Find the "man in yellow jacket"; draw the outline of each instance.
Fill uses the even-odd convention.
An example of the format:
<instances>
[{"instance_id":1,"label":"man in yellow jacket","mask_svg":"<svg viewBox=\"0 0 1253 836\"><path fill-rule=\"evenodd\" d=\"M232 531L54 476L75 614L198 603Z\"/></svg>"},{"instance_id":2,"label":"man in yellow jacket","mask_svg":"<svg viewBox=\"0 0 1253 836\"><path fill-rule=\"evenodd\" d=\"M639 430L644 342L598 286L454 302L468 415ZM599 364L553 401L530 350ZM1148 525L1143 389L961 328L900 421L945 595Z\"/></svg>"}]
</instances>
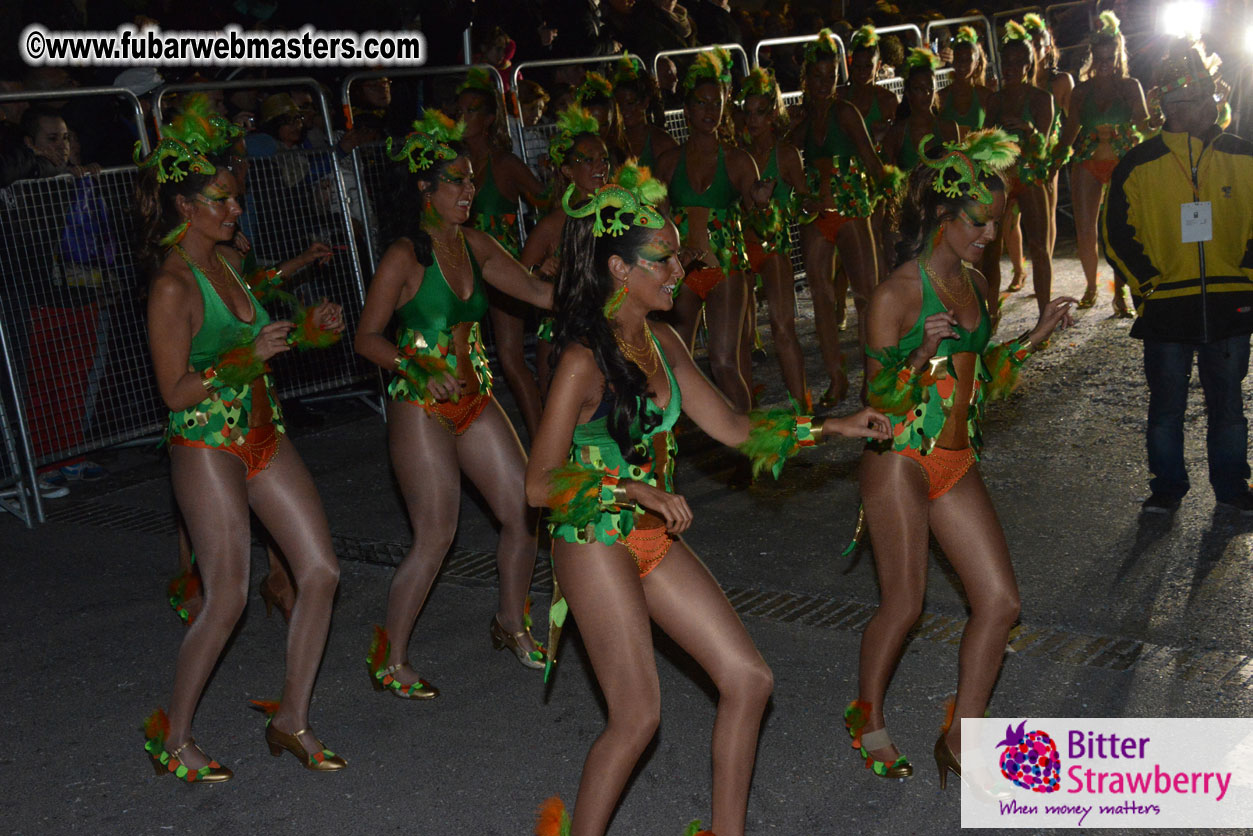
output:
<instances>
[{"instance_id":1,"label":"man in yellow jacket","mask_svg":"<svg viewBox=\"0 0 1253 836\"><path fill-rule=\"evenodd\" d=\"M1218 128L1213 78L1195 47L1182 42L1173 45L1159 69L1159 91L1166 121L1164 131L1128 152L1115 170L1101 218L1106 258L1130 285L1137 316L1130 335L1143 341L1145 371L1150 392L1147 443L1151 495L1142 506L1143 512L1172 513L1190 487L1183 456L1183 423L1193 359L1196 355L1208 417L1207 449L1210 479L1218 503L1253 515L1253 496L1249 492L1248 431L1240 385L1248 371L1253 317L1253 144Z\"/></svg>"}]
</instances>

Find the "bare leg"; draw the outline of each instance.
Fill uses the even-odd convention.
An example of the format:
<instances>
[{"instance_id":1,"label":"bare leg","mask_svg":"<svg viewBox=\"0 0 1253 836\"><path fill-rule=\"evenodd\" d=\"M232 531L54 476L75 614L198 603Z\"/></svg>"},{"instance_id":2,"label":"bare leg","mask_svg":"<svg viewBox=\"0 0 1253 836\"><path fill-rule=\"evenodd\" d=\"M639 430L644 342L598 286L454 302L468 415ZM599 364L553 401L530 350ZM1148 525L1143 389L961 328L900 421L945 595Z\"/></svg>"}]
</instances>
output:
<instances>
[{"instance_id":1,"label":"bare leg","mask_svg":"<svg viewBox=\"0 0 1253 836\"><path fill-rule=\"evenodd\" d=\"M791 396L804 408L807 401L808 394L803 355L796 332L795 321L795 294L794 279L790 262L785 254L774 254L767 256L763 266L764 283L769 312L771 336L785 384Z\"/></svg>"},{"instance_id":2,"label":"bare leg","mask_svg":"<svg viewBox=\"0 0 1253 836\"><path fill-rule=\"evenodd\" d=\"M526 457L514 430L500 405L493 399L470 428L456 440L456 451L461 468L483 495L501 526L497 552L499 583L498 618L502 627L511 635L524 630L523 610L534 570L537 548L535 515L526 502L524 480ZM532 641L524 637L521 642L528 652L536 649Z\"/></svg>"},{"instance_id":3,"label":"bare leg","mask_svg":"<svg viewBox=\"0 0 1253 836\"><path fill-rule=\"evenodd\" d=\"M493 305L489 308L497 352L504 378L520 410L529 437L533 438L538 428L542 408L539 389L533 372L526 363L524 355L524 322L521 317Z\"/></svg>"},{"instance_id":4,"label":"bare leg","mask_svg":"<svg viewBox=\"0 0 1253 836\"><path fill-rule=\"evenodd\" d=\"M866 518L872 544L881 598L879 607L863 631L859 667L859 699L873 706L865 731L880 729L885 725L883 705L887 688L900 656L906 636L921 614L926 581L928 549L928 506L926 477L916 462L896 454L866 452L863 456L860 468L860 482ZM867 751L876 759L890 763L900 755L894 747Z\"/></svg>"},{"instance_id":5,"label":"bare leg","mask_svg":"<svg viewBox=\"0 0 1253 836\"><path fill-rule=\"evenodd\" d=\"M172 445L170 449L172 482L176 500L185 521L202 579L204 602L200 613L186 631L177 659L169 713L170 729L167 746L171 751L189 739L195 710L210 675L246 604L251 544L248 499L243 462L227 452ZM179 756L188 767L194 769L209 764L209 759L191 746Z\"/></svg>"},{"instance_id":6,"label":"bare leg","mask_svg":"<svg viewBox=\"0 0 1253 836\"><path fill-rule=\"evenodd\" d=\"M828 375L833 398L840 399L847 390L847 378L843 368L844 361L839 341L839 323L836 318L836 299L833 279L835 245L825 239L813 223L801 228L801 244L807 279L813 300L815 327L824 365Z\"/></svg>"},{"instance_id":7,"label":"bare leg","mask_svg":"<svg viewBox=\"0 0 1253 836\"><path fill-rule=\"evenodd\" d=\"M178 562L180 575L191 575L199 571L195 568L194 554L185 521L180 513L176 513L176 518L178 538ZM193 622L198 616L203 605L203 597L198 592L196 595L183 598L182 608L187 614L188 623Z\"/></svg>"},{"instance_id":8,"label":"bare leg","mask_svg":"<svg viewBox=\"0 0 1253 836\"><path fill-rule=\"evenodd\" d=\"M1004 246L1011 262L1012 273L1011 282L1007 289L1010 293L1020 289L1025 281L1025 273L1023 269L1024 259L1024 250L1021 223L1021 195L1020 200L1010 209L1008 218L1003 227L1003 234Z\"/></svg>"},{"instance_id":9,"label":"bare leg","mask_svg":"<svg viewBox=\"0 0 1253 836\"><path fill-rule=\"evenodd\" d=\"M1048 214L1047 194L1043 186L1037 184L1026 189L1020 197L1021 214L1024 244L1030 254L1032 265L1032 278L1038 308L1042 313L1050 298L1052 279L1052 263L1049 245L1052 221Z\"/></svg>"},{"instance_id":10,"label":"bare leg","mask_svg":"<svg viewBox=\"0 0 1253 836\"><path fill-rule=\"evenodd\" d=\"M1085 275L1087 293L1094 298L1097 291L1097 280L1099 260L1098 247L1098 230L1099 214L1103 185L1080 164L1074 164L1071 169L1071 184L1076 230L1078 255Z\"/></svg>"},{"instance_id":11,"label":"bare leg","mask_svg":"<svg viewBox=\"0 0 1253 836\"><path fill-rule=\"evenodd\" d=\"M879 282L878 265L874 239L867 219L854 219L844 224L837 233L836 245L848 276L858 317L858 340L859 350L865 345L864 324L864 313L870 296Z\"/></svg>"},{"instance_id":12,"label":"bare leg","mask_svg":"<svg viewBox=\"0 0 1253 836\"><path fill-rule=\"evenodd\" d=\"M690 352L694 352L701 311L705 302L694 292L684 286L675 301L673 312L673 317L676 330L687 346Z\"/></svg>"},{"instance_id":13,"label":"bare leg","mask_svg":"<svg viewBox=\"0 0 1253 836\"><path fill-rule=\"evenodd\" d=\"M455 535L460 507L460 474L454 436L416 404L388 400L388 425L389 445L394 471L406 504L414 534L413 544L396 571L389 592L385 625L391 644L387 665L407 663L409 640L418 615ZM407 664L393 675L404 686L409 686L420 678Z\"/></svg>"},{"instance_id":14,"label":"bare leg","mask_svg":"<svg viewBox=\"0 0 1253 836\"><path fill-rule=\"evenodd\" d=\"M752 353L754 346L760 342L757 325L757 300L755 282L755 277L746 272L738 274L745 285L746 299L738 356L738 364L741 376L749 393L751 407L756 405L756 397L754 391L752 368Z\"/></svg>"},{"instance_id":15,"label":"bare leg","mask_svg":"<svg viewBox=\"0 0 1253 836\"><path fill-rule=\"evenodd\" d=\"M741 333L744 326L747 289L743 274L736 271L713 288L707 296L705 306L708 329L708 354L713 381L737 410L746 412L750 407L750 393L740 366Z\"/></svg>"},{"instance_id":16,"label":"bare leg","mask_svg":"<svg viewBox=\"0 0 1253 836\"><path fill-rule=\"evenodd\" d=\"M326 643L335 591L338 585L339 569L323 507L312 478L292 443L284 438L279 452L268 468L248 482L249 499L253 509L291 565L297 591L287 638L287 667L280 707L272 723L279 732L294 733L309 727L308 709L314 684ZM300 740L310 754L315 750L316 740L311 736L302 736Z\"/></svg>"},{"instance_id":17,"label":"bare leg","mask_svg":"<svg viewBox=\"0 0 1253 836\"><path fill-rule=\"evenodd\" d=\"M1001 271L1001 258L1003 250L1003 237L1005 233L1005 226L998 226L996 236L985 247L983 257L979 266L988 283L988 295L986 300L994 332L999 321L1001 304L1000 292L1002 278Z\"/></svg>"},{"instance_id":18,"label":"bare leg","mask_svg":"<svg viewBox=\"0 0 1253 836\"><path fill-rule=\"evenodd\" d=\"M933 502L931 508L931 526L941 547L959 576L971 608L959 653L959 675L954 721L946 736L954 753L960 753L960 718L982 718L1002 664L1009 632L1019 614L1020 601L1006 541L995 510L976 466L943 496Z\"/></svg>"}]
</instances>

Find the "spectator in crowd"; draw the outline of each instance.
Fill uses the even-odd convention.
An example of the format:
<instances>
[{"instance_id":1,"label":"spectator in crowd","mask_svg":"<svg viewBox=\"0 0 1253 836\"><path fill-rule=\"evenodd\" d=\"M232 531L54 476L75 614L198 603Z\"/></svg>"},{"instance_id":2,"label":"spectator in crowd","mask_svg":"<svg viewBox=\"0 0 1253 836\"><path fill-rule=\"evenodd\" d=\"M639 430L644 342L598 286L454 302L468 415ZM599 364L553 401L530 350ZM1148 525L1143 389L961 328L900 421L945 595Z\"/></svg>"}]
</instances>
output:
<instances>
[{"instance_id":1,"label":"spectator in crowd","mask_svg":"<svg viewBox=\"0 0 1253 836\"><path fill-rule=\"evenodd\" d=\"M740 27L731 11L730 0L688 0L688 12L695 26L695 38L701 45L743 43L743 37Z\"/></svg>"},{"instance_id":2,"label":"spectator in crowd","mask_svg":"<svg viewBox=\"0 0 1253 836\"><path fill-rule=\"evenodd\" d=\"M692 46L696 44L695 32L694 27L685 7L674 0L647 0L652 4L652 9L646 9L648 16L655 19L671 31L688 46Z\"/></svg>"},{"instance_id":3,"label":"spectator in crowd","mask_svg":"<svg viewBox=\"0 0 1253 836\"><path fill-rule=\"evenodd\" d=\"M524 127L532 127L539 124L543 120L546 106L549 101L549 95L541 85L533 80L523 80L519 81L516 97L519 116Z\"/></svg>"},{"instance_id":4,"label":"spectator in crowd","mask_svg":"<svg viewBox=\"0 0 1253 836\"><path fill-rule=\"evenodd\" d=\"M643 57L650 65L654 56L659 52L686 48L689 44L659 15L657 7L649 0L604 0L601 9L604 22L614 39L623 46L625 50Z\"/></svg>"},{"instance_id":5,"label":"spectator in crowd","mask_svg":"<svg viewBox=\"0 0 1253 836\"><path fill-rule=\"evenodd\" d=\"M679 88L677 68L673 60L663 55L657 63L656 78L658 93L664 111L681 110L683 106L683 95Z\"/></svg>"},{"instance_id":6,"label":"spectator in crowd","mask_svg":"<svg viewBox=\"0 0 1253 836\"><path fill-rule=\"evenodd\" d=\"M1193 359L1197 361L1208 417L1207 448L1210 481L1218 504L1253 515L1253 495L1249 493L1248 432L1241 387L1247 373L1253 320L1249 230L1253 228L1253 198L1246 185L1253 181L1253 148L1247 140L1223 132L1216 124L1215 84L1196 46L1181 39L1172 46L1156 77L1166 124L1159 134L1125 153L1114 170L1102 218L1107 259L1130 287L1137 316L1130 335L1143 341L1145 373L1149 389L1147 447L1151 494L1143 503L1142 512L1172 514L1190 488L1183 452L1183 431Z\"/></svg>"},{"instance_id":7,"label":"spectator in crowd","mask_svg":"<svg viewBox=\"0 0 1253 836\"><path fill-rule=\"evenodd\" d=\"M553 41L552 58L566 58L611 55L620 51L620 46L614 39L602 20L600 0L547 0L548 19L561 22L561 36Z\"/></svg>"}]
</instances>

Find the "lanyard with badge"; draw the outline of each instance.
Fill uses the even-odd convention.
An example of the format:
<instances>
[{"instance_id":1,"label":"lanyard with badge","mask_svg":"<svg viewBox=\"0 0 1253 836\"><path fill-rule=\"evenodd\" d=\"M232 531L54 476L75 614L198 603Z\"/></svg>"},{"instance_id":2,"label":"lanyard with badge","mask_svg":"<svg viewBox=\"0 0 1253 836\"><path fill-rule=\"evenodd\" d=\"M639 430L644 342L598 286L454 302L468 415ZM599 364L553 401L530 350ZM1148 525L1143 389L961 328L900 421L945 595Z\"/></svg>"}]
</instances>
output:
<instances>
[{"instance_id":1,"label":"lanyard with badge","mask_svg":"<svg viewBox=\"0 0 1253 836\"><path fill-rule=\"evenodd\" d=\"M1193 192L1194 202L1181 203L1181 243L1201 243L1211 241L1213 237L1212 205L1210 201L1202 201L1197 190L1196 177L1197 167L1193 167L1191 177L1175 153L1170 154L1188 181ZM1191 163L1191 137L1185 137L1188 144L1189 156Z\"/></svg>"}]
</instances>

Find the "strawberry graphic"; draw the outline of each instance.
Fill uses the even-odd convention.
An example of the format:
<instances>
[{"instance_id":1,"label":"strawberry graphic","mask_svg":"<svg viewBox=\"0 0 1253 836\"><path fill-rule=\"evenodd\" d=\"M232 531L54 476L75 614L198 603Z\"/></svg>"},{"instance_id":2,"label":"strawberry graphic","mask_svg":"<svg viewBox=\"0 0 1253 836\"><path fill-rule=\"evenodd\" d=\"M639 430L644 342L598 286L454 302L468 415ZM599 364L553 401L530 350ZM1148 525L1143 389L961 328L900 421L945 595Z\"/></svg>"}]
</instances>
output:
<instances>
[{"instance_id":1,"label":"strawberry graphic","mask_svg":"<svg viewBox=\"0 0 1253 836\"><path fill-rule=\"evenodd\" d=\"M1012 725L1007 726L1005 739L996 745L1005 747L1000 756L1001 773L1014 784L1034 792L1051 793L1059 790L1060 760L1056 744L1046 732L1039 730L1025 732L1025 720L1015 730Z\"/></svg>"}]
</instances>

